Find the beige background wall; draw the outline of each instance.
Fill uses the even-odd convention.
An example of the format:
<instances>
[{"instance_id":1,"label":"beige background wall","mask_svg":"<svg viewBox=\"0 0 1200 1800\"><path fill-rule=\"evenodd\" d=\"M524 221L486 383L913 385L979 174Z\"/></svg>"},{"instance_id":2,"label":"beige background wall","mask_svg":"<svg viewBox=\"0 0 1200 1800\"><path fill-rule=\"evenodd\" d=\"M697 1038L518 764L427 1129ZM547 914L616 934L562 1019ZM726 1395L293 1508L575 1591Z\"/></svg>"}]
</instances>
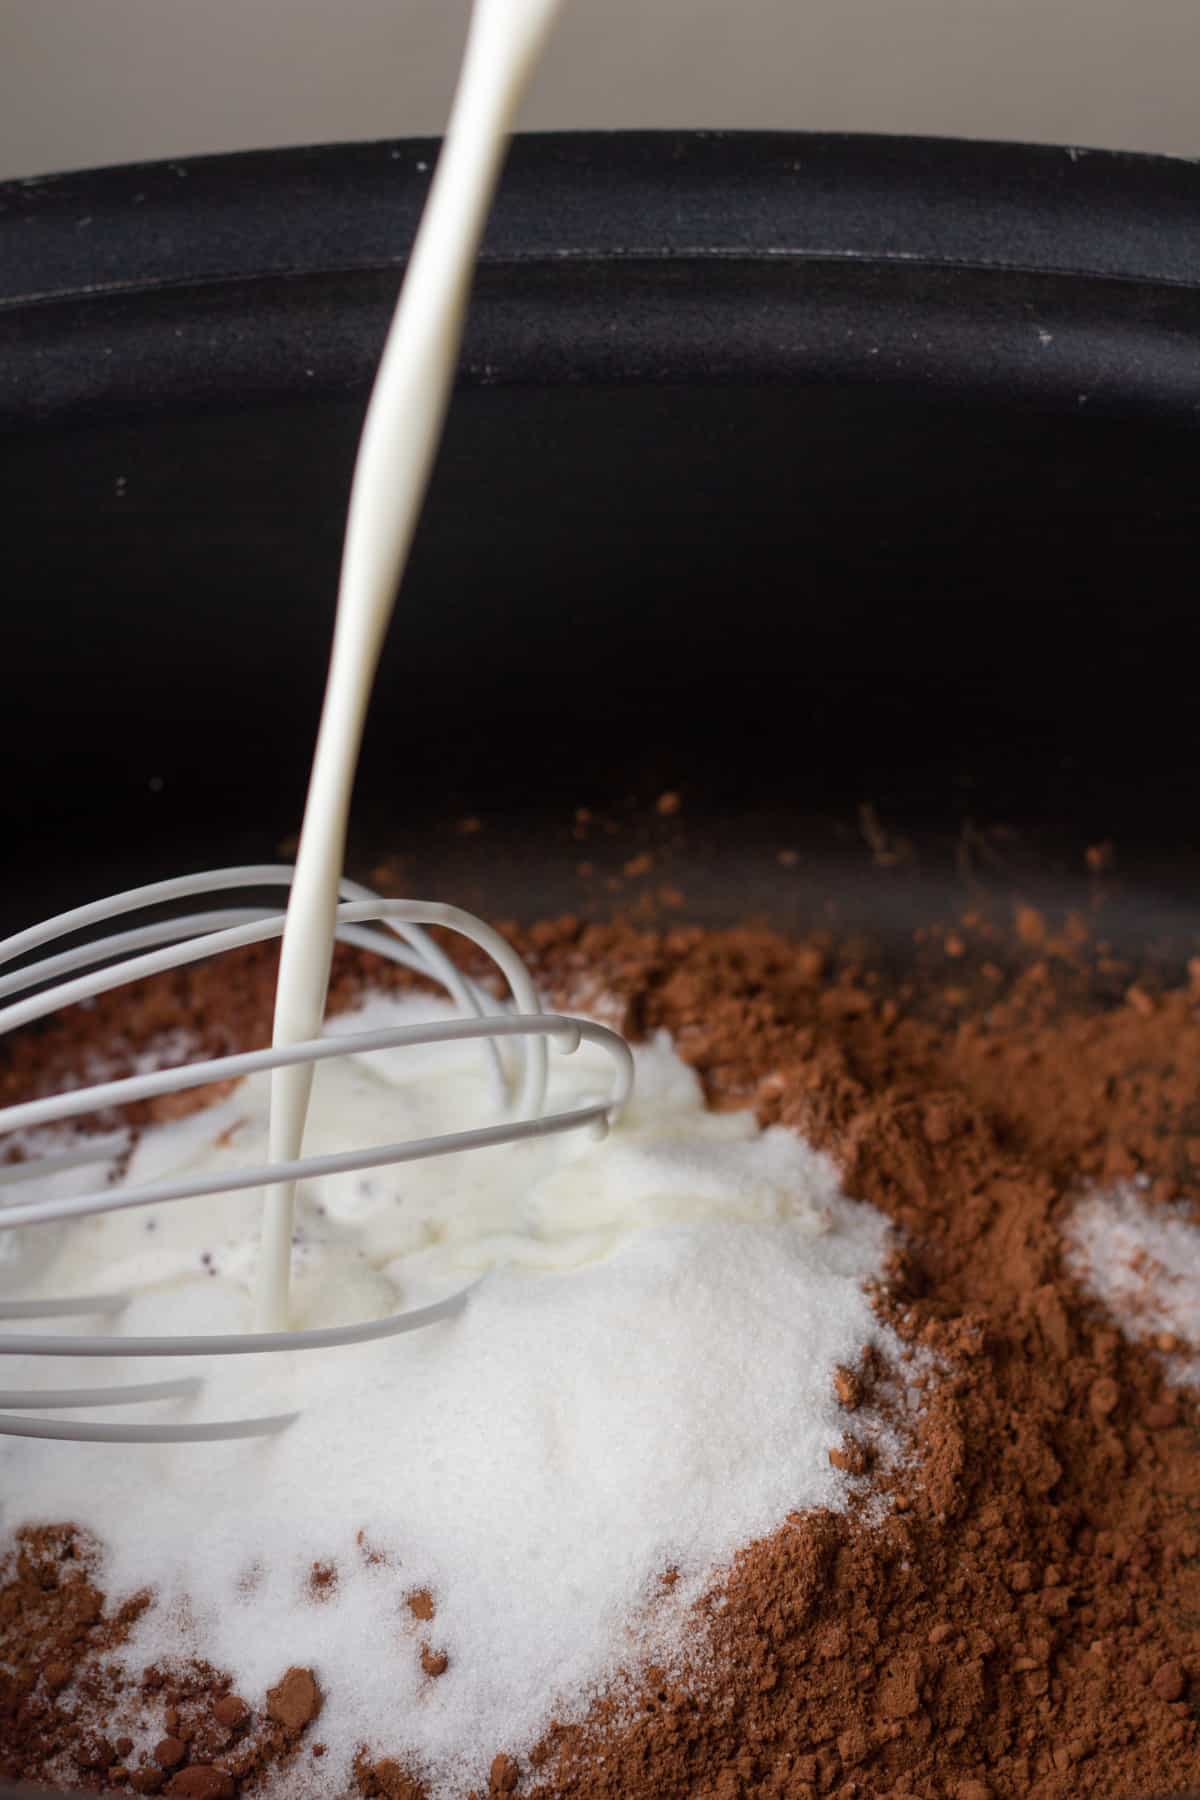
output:
<instances>
[{"instance_id":1,"label":"beige background wall","mask_svg":"<svg viewBox=\"0 0 1200 1800\"><path fill-rule=\"evenodd\" d=\"M835 128L1001 137L1200 154L1200 0L572 0L522 120L527 127L690 126ZM90 164L281 143L437 132L444 114L466 12L465 0L0 0L0 177Z\"/></svg>"}]
</instances>

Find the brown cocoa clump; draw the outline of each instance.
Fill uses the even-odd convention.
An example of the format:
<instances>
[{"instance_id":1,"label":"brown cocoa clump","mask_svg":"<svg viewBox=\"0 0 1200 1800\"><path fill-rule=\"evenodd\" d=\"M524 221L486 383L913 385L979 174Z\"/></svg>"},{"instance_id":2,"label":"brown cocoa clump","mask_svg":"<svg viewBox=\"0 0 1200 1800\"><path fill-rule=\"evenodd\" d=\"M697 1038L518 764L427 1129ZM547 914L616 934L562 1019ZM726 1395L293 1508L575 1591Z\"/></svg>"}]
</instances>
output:
<instances>
[{"instance_id":1,"label":"brown cocoa clump","mask_svg":"<svg viewBox=\"0 0 1200 1800\"><path fill-rule=\"evenodd\" d=\"M236 1791L234 1781L230 1774L213 1765L193 1764L174 1775L167 1784L166 1792L183 1800L233 1800Z\"/></svg>"},{"instance_id":2,"label":"brown cocoa clump","mask_svg":"<svg viewBox=\"0 0 1200 1800\"><path fill-rule=\"evenodd\" d=\"M1147 1204L1194 1205L1200 1142L1194 1072L1200 1065L1200 982L1175 989L1087 940L1087 927L1026 909L1009 929L977 917L920 937L903 970L823 931L798 944L771 933L550 922L513 935L552 1004L568 1010L585 995L635 1036L668 1029L716 1108L753 1108L762 1124L794 1128L837 1160L848 1192L879 1207L898 1229L898 1254L877 1306L915 1355L933 1360L909 1462L897 1474L865 1469L861 1482L891 1504L796 1517L744 1551L696 1618L708 1652L699 1672L619 1681L580 1722L553 1725L521 1770L504 1751L492 1762L487 1792L543 1800L902 1800L1124 1800L1176 1791L1200 1774L1196 1620L1200 1615L1200 1465L1195 1394L1166 1391L1161 1359L1181 1346L1127 1342L1065 1272L1062 1229L1074 1195L1088 1184L1147 1177ZM126 1770L103 1737L126 1722L123 1705L161 1705L166 1733L188 1745L167 1791L206 1800L266 1783L321 1707L313 1671L292 1668L253 1713L221 1714L230 1681L216 1669L151 1670L124 1696L110 1658L147 1600L101 1596L94 1546L68 1526L19 1531L0 1570L0 1773L43 1778L69 1765L94 1789ZM261 949L96 1003L10 1042L0 1069L0 1101L46 1089L90 1047L140 1046L185 1022L205 1052L260 1043L269 1037L274 955ZM411 977L339 948L330 995L335 1006ZM398 1758L355 1763L364 1800L424 1800L421 1785ZM834 1381L847 1416L876 1392L884 1372L866 1360ZM127 1787L151 1794L168 1779L159 1767L129 1771ZM433 1619L432 1595L408 1595L412 1616Z\"/></svg>"},{"instance_id":3,"label":"brown cocoa clump","mask_svg":"<svg viewBox=\"0 0 1200 1800\"><path fill-rule=\"evenodd\" d=\"M1151 1689L1158 1698L1168 1703L1178 1701L1182 1698L1187 1684L1187 1680L1182 1666L1176 1661L1162 1663L1155 1673L1151 1681Z\"/></svg>"},{"instance_id":4,"label":"brown cocoa clump","mask_svg":"<svg viewBox=\"0 0 1200 1800\"><path fill-rule=\"evenodd\" d=\"M492 1762L489 1777L488 1792L490 1796L498 1797L510 1795L515 1791L519 1780L519 1769L515 1760L505 1753L498 1753Z\"/></svg>"},{"instance_id":5,"label":"brown cocoa clump","mask_svg":"<svg viewBox=\"0 0 1200 1800\"><path fill-rule=\"evenodd\" d=\"M247 1722L250 1716L250 1708L242 1698L234 1694L226 1694L216 1700L213 1706L213 1715L217 1723L229 1729L238 1729Z\"/></svg>"},{"instance_id":6,"label":"brown cocoa clump","mask_svg":"<svg viewBox=\"0 0 1200 1800\"><path fill-rule=\"evenodd\" d=\"M849 1436L844 1438L841 1444L830 1449L829 1460L832 1466L854 1476L863 1476L869 1467L869 1457L866 1447L859 1441Z\"/></svg>"},{"instance_id":7,"label":"brown cocoa clump","mask_svg":"<svg viewBox=\"0 0 1200 1800\"><path fill-rule=\"evenodd\" d=\"M309 1574L309 1591L314 1600L323 1600L332 1597L337 1585L337 1571L333 1565L314 1561Z\"/></svg>"},{"instance_id":8,"label":"brown cocoa clump","mask_svg":"<svg viewBox=\"0 0 1200 1800\"><path fill-rule=\"evenodd\" d=\"M425 1788L394 1759L385 1759L372 1763L360 1753L354 1764L355 1783L364 1800L427 1800Z\"/></svg>"},{"instance_id":9,"label":"brown cocoa clump","mask_svg":"<svg viewBox=\"0 0 1200 1800\"><path fill-rule=\"evenodd\" d=\"M857 1410L862 1400L862 1382L854 1371L844 1368L837 1368L834 1375L834 1387L839 1404L848 1411Z\"/></svg>"},{"instance_id":10,"label":"brown cocoa clump","mask_svg":"<svg viewBox=\"0 0 1200 1800\"><path fill-rule=\"evenodd\" d=\"M276 1686L267 1691L267 1716L291 1733L301 1732L321 1710L321 1695L310 1669L292 1666Z\"/></svg>"}]
</instances>

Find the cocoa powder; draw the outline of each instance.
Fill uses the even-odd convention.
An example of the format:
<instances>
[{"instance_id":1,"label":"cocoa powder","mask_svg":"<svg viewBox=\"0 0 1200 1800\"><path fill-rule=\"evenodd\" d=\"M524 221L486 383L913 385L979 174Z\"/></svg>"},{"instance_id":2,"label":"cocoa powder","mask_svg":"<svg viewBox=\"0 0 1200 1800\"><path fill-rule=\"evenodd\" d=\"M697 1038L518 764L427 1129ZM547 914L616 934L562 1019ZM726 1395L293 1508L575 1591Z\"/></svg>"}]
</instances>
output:
<instances>
[{"instance_id":1,"label":"cocoa powder","mask_svg":"<svg viewBox=\"0 0 1200 1800\"><path fill-rule=\"evenodd\" d=\"M747 1108L800 1131L838 1158L848 1189L896 1222L902 1242L878 1303L907 1343L935 1356L910 1464L881 1477L891 1510L797 1516L743 1553L696 1620L712 1652L703 1672L685 1680L658 1669L615 1686L582 1721L555 1725L527 1759L498 1744L487 1792L580 1800L840 1796L840 1800L1061 1800L1085 1790L1098 1800L1181 1792L1200 1778L1200 1438L1195 1395L1166 1388L1158 1349L1126 1341L1064 1271L1061 1230L1073 1197L1085 1183L1148 1176L1151 1204L1194 1203L1200 1186L1198 989L1169 989L1089 943L1086 926L1023 911L1007 930L974 918L922 935L911 966L897 974L825 936L798 944L766 931L644 930L560 920L514 936L557 1005L598 1008L634 1035L666 1027L718 1106ZM127 1693L107 1656L147 1601L99 1595L88 1540L66 1526L18 1535L0 1585L0 1755L4 1774L153 1793L166 1771L117 1763L102 1728ZM86 1019L63 1018L16 1042L0 1080L3 1096L49 1086L89 1046L119 1062L159 1033L189 1025L206 1051L267 1039L274 959L258 952L99 1002ZM320 1702L314 1671L288 1669L270 1695L229 1707L229 1680L202 1665L144 1674L137 1701L187 1753L167 1791L219 1798L296 1753ZM399 1760L358 1760L363 1795L419 1800L421 1786ZM349 1005L366 982L409 979L339 951L333 1002ZM854 1415L878 1375L869 1362L836 1376L848 1423L843 1455L855 1457ZM411 1596L415 1616L433 1615L432 1596Z\"/></svg>"}]
</instances>

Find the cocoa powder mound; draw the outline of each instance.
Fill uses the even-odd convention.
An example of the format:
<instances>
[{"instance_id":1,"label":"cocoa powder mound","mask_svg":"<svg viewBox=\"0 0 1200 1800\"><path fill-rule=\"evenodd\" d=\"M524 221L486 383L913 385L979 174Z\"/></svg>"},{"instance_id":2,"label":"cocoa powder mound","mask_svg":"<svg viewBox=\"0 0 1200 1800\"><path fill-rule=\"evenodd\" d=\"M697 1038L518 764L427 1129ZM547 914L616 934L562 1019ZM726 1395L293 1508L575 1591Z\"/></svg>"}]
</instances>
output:
<instances>
[{"instance_id":1,"label":"cocoa powder mound","mask_svg":"<svg viewBox=\"0 0 1200 1800\"><path fill-rule=\"evenodd\" d=\"M794 1516L771 1538L747 1547L697 1622L712 1650L703 1674L683 1680L658 1669L613 1688L582 1722L555 1725L527 1759L498 1744L487 1792L577 1800L839 1796L841 1800L1063 1800L1084 1790L1101 1800L1183 1792L1200 1778L1200 1435L1195 1394L1168 1390L1157 1351L1125 1340L1064 1270L1062 1225L1081 1186L1138 1174L1150 1178L1149 1203L1196 1203L1200 1149L1198 992L1163 990L1091 945L1078 921L1057 929L1026 909L1009 932L973 918L922 936L911 967L897 974L823 935L797 943L766 931L645 930L561 920L513 935L556 1005L595 1008L635 1036L666 1027L717 1107L743 1107L800 1131L839 1160L848 1190L894 1219L902 1241L878 1304L907 1343L935 1356L910 1465L884 1478L891 1510ZM32 1582L28 1533L14 1550L0 1589L0 1748L6 1772L148 1792L155 1773L126 1769L113 1745L96 1742L114 1677L104 1658L145 1599L108 1613L90 1581L83 1539L67 1529L40 1539ZM60 1020L16 1044L0 1093L51 1084L87 1043L110 1054L187 1023L201 1050L266 1041L274 957L255 953L99 1003L86 1020ZM197 1666L186 1679L150 1670L146 1679L173 1682L162 1731L189 1747L170 1792L253 1787L266 1766L307 1746L321 1672L288 1670L269 1698L216 1713L230 1682ZM420 1800L421 1786L399 1760L358 1761L362 1794ZM339 952L333 1002L350 1005L367 981L409 979ZM852 1454L854 1414L878 1374L869 1363L837 1375ZM70 1546L56 1582L45 1586L47 1545Z\"/></svg>"},{"instance_id":2,"label":"cocoa powder mound","mask_svg":"<svg viewBox=\"0 0 1200 1800\"><path fill-rule=\"evenodd\" d=\"M0 1780L36 1779L60 1789L120 1789L146 1795L162 1793L190 1800L227 1800L265 1769L286 1766L321 1706L321 1692L310 1669L289 1668L256 1712L232 1690L229 1678L206 1663L186 1658L168 1668L150 1666L133 1680L111 1659L150 1600L145 1593L108 1607L94 1580L101 1549L85 1532L70 1526L20 1528L0 1566ZM132 1726L154 1742L150 1752L133 1758Z\"/></svg>"}]
</instances>

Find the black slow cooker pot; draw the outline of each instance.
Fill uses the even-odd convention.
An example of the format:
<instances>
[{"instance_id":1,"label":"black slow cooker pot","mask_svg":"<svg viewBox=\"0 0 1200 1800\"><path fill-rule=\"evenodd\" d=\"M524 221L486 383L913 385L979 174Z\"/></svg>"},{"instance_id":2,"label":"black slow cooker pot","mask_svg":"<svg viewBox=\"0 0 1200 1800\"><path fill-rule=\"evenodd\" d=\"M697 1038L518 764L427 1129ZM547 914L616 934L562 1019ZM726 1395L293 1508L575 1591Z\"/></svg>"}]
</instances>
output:
<instances>
[{"instance_id":1,"label":"black slow cooker pot","mask_svg":"<svg viewBox=\"0 0 1200 1800\"><path fill-rule=\"evenodd\" d=\"M609 910L638 899L643 849L693 919L831 920L904 950L914 925L978 899L1092 905L1100 879L1107 936L1174 962L1197 946L1196 554L1200 539L1200 168L1181 161L1012 146L826 136L688 134L554 137L517 141L486 240L449 427L375 696L357 793L351 861L361 875L385 860L408 887L502 915ZM347 486L364 402L437 147L408 142L286 151L84 173L0 186L0 465L4 542L0 929L127 884L212 864L274 859L297 828L327 652Z\"/></svg>"}]
</instances>

